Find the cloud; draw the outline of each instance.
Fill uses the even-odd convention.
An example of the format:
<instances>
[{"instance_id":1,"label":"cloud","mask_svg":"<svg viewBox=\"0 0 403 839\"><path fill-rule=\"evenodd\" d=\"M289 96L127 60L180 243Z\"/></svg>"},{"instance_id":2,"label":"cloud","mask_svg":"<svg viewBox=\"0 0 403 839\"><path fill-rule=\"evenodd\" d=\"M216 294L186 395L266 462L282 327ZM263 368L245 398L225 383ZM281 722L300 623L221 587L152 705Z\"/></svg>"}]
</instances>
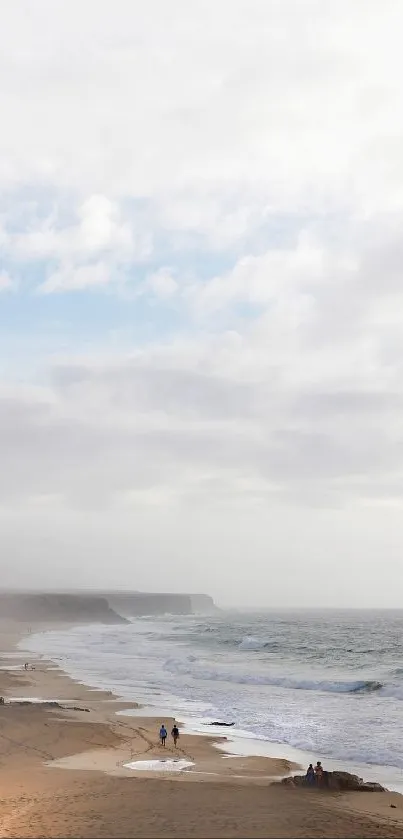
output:
<instances>
[{"instance_id":1,"label":"cloud","mask_svg":"<svg viewBox=\"0 0 403 839\"><path fill-rule=\"evenodd\" d=\"M399 103L398 73L391 70L390 59L403 16L399 6L388 0L381 22L376 1L367 2L365 22L344 3L310 4L299 9L295 0L280 4L226 0L214 12L214 31L211 26L211 3L197 2L191 12L181 0L175 0L176 13L166 16L161 0L153 0L150 14L136 11L126 0L118 0L119 15L109 2L101 8L91 0L83 8L74 0L60 21L50 0L39 0L39 12L22 37L16 12L8 15L0 36L4 83L0 90L4 127L0 141L0 181L7 199L2 224L6 237L5 252L11 263L23 263L23 278L36 262L48 289L78 290L88 287L81 277L94 278L93 263L108 263L111 283L122 264L126 278L137 277L136 266L152 259L149 281L141 287L142 296L174 295L160 278L168 264L172 280L179 282L178 254L188 253L193 277L199 276L200 253L212 263L208 279L216 279L197 300L197 306L214 308L219 297L235 298L238 284L248 285L251 304L266 304L269 285L256 277L254 259L267 252L267 275L294 270L284 259L321 258L323 226L330 238L341 223L345 237L360 218L369 227L372 218L402 212L403 202L399 135L403 134L403 109ZM15 208L21 205L21 184L31 204L31 212L16 225ZM213 268L214 256L221 252L228 253L226 277ZM55 36L51 46L44 37L41 20L46 20ZM49 211L44 213L40 202L47 191L52 196ZM319 265L305 264L306 271L319 271ZM300 236L300 247L293 254L293 241ZM319 225L322 229L312 237L309 229ZM341 259L333 247L331 257Z\"/></svg>"},{"instance_id":2,"label":"cloud","mask_svg":"<svg viewBox=\"0 0 403 839\"><path fill-rule=\"evenodd\" d=\"M71 0L61 13L50 0L37 0L33 16L19 0L3 16L0 34L0 193L0 289L15 288L19 295L1 295L1 358L12 360L0 377L0 511L11 547L17 539L17 513L29 524L37 556L52 525L55 541L79 550L71 533L80 533L104 557L104 544L151 558L168 557L182 578L190 555L198 552L198 570L208 556L211 572L225 574L248 554L261 580L269 555L304 563L307 543L320 568L329 549L334 560L361 551L375 556L375 545L398 557L384 522L402 505L403 469L400 417L403 397L402 335L403 105L400 93L402 7L392 0L362 4L287 0L279 3L256 0L206 0L138 3Z\"/></svg>"},{"instance_id":3,"label":"cloud","mask_svg":"<svg viewBox=\"0 0 403 839\"><path fill-rule=\"evenodd\" d=\"M119 272L126 269L135 260L141 262L150 254L150 237L136 230L133 221L124 219L119 205L102 195L94 194L72 207L70 200L68 208L55 204L47 214L39 213L36 205L27 208L29 221L21 229L21 223L5 228L3 250L7 258L22 265L25 274L36 264L47 267L48 278L39 286L39 292L76 291L95 286L103 286L113 281Z\"/></svg>"},{"instance_id":4,"label":"cloud","mask_svg":"<svg viewBox=\"0 0 403 839\"><path fill-rule=\"evenodd\" d=\"M111 280L111 272L107 264L99 261L98 263L77 267L70 265L65 266L59 270L51 274L43 284L39 287L38 291L43 294L49 294L55 292L59 292L88 289L93 287L106 286Z\"/></svg>"},{"instance_id":5,"label":"cloud","mask_svg":"<svg viewBox=\"0 0 403 839\"><path fill-rule=\"evenodd\" d=\"M117 219L118 213L117 207L103 195L94 195L82 204L79 211L81 222L80 231L84 247L91 251L97 251L106 249L116 243L131 247L131 241L132 243L130 230L120 225Z\"/></svg>"},{"instance_id":6,"label":"cloud","mask_svg":"<svg viewBox=\"0 0 403 839\"><path fill-rule=\"evenodd\" d=\"M398 418L403 402L403 389L398 379L385 381L381 355L376 364L370 350L352 376L350 352L337 354L337 369L327 365L333 349L324 350L313 366L310 354L290 356L288 345L277 345L274 357L258 329L248 334L150 348L111 360L73 360L54 366L49 384L38 393L6 395L0 401L0 455L5 466L0 491L3 504L14 498L54 495L68 505L111 506L134 493L166 492L172 498L202 503L224 484L228 501L257 496L281 503L316 504L319 495L336 508L375 497L378 482L382 499L386 486L403 487L403 449ZM266 364L259 367L259 352ZM305 365L308 375L298 375Z\"/></svg>"},{"instance_id":7,"label":"cloud","mask_svg":"<svg viewBox=\"0 0 403 839\"><path fill-rule=\"evenodd\" d=\"M156 296L159 300L168 300L176 295L179 287L177 282L173 277L170 271L165 268L163 268L155 273L150 275L144 283L142 291L145 293L150 292Z\"/></svg>"},{"instance_id":8,"label":"cloud","mask_svg":"<svg viewBox=\"0 0 403 839\"><path fill-rule=\"evenodd\" d=\"M13 286L14 284L8 272L4 271L0 271L0 292L3 291L10 290Z\"/></svg>"},{"instance_id":9,"label":"cloud","mask_svg":"<svg viewBox=\"0 0 403 839\"><path fill-rule=\"evenodd\" d=\"M4 130L0 139L1 181L8 188L21 183L53 183L59 190L96 191L113 199L123 195L154 197L172 223L188 226L189 215L219 237L220 219L227 228L228 213L222 212L230 194L241 196L246 190L252 199L252 212L232 206L230 218L253 217L253 204L257 201L274 210L305 206L344 205L346 201L357 210L401 204L399 138L403 128L403 113L399 96L399 74L390 63L403 14L398 5L389 0L381 21L377 2L367 2L365 19L352 13L348 3L332 3L298 7L297 3L222 2L211 25L212 3L196 3L191 10L179 0L171 17L164 14L162 2L152 1L149 14L121 0L116 7L87 2L84 9L74 0L60 20L50 0L40 0L38 16L21 36L17 13L8 15L2 30L3 79L8 80L2 96ZM169 196L179 197L185 190L189 212L181 212L175 199L170 208ZM41 20L46 19L54 35L52 46L45 40ZM387 162L383 153L385 138L390 138ZM199 201L211 211L196 211ZM245 223L235 221L236 236ZM76 39L78 21L81 34L79 44Z\"/></svg>"},{"instance_id":10,"label":"cloud","mask_svg":"<svg viewBox=\"0 0 403 839\"><path fill-rule=\"evenodd\" d=\"M262 255L256 256L246 256L240 259L228 273L215 277L192 290L196 297L195 305L212 310L223 308L235 303L246 302L264 306L293 294L297 296L300 291L305 292L307 300L319 283L325 279L327 254L323 252L322 244L309 241L309 237L300 232L297 243L287 249L272 248Z\"/></svg>"},{"instance_id":11,"label":"cloud","mask_svg":"<svg viewBox=\"0 0 403 839\"><path fill-rule=\"evenodd\" d=\"M22 257L50 258L63 259L67 257L83 258L106 252L116 253L119 258L130 257L133 253L135 244L133 234L129 225L122 220L118 205L102 195L92 195L77 206L74 219L69 223L63 222L58 216L57 209L53 208L51 214L43 219L30 219L29 229L15 232L9 243L15 253Z\"/></svg>"}]
</instances>

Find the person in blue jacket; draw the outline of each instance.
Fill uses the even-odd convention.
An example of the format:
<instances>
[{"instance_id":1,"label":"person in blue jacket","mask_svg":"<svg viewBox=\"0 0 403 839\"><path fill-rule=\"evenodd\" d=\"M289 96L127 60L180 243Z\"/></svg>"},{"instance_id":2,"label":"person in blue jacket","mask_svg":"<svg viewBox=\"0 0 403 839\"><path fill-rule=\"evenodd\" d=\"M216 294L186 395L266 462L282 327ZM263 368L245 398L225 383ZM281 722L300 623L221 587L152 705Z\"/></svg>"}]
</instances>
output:
<instances>
[{"instance_id":1,"label":"person in blue jacket","mask_svg":"<svg viewBox=\"0 0 403 839\"><path fill-rule=\"evenodd\" d=\"M163 723L160 729L159 736L160 736L161 744L164 748L166 744L167 732L167 731L165 727L164 723Z\"/></svg>"}]
</instances>

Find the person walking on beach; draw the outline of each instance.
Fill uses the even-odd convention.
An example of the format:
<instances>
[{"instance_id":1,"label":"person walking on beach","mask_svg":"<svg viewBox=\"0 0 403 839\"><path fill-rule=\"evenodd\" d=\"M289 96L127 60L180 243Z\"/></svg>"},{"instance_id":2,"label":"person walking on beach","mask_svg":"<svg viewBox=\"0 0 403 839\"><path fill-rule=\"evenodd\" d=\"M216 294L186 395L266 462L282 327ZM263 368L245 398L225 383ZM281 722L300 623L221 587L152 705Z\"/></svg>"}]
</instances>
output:
<instances>
[{"instance_id":1,"label":"person walking on beach","mask_svg":"<svg viewBox=\"0 0 403 839\"><path fill-rule=\"evenodd\" d=\"M308 785L311 786L315 784L315 771L313 767L312 763L310 763L306 773L306 780Z\"/></svg>"},{"instance_id":2,"label":"person walking on beach","mask_svg":"<svg viewBox=\"0 0 403 839\"><path fill-rule=\"evenodd\" d=\"M317 761L314 772L315 774L317 786L319 786L319 787L323 785L323 769L322 765L320 761Z\"/></svg>"},{"instance_id":3,"label":"person walking on beach","mask_svg":"<svg viewBox=\"0 0 403 839\"><path fill-rule=\"evenodd\" d=\"M167 733L167 731L164 725L165 724L162 724L159 734L162 746L165 747L166 743Z\"/></svg>"},{"instance_id":4,"label":"person walking on beach","mask_svg":"<svg viewBox=\"0 0 403 839\"><path fill-rule=\"evenodd\" d=\"M179 738L179 730L176 724L175 722L171 732L172 737L174 741L174 745L176 749L177 746L177 741Z\"/></svg>"}]
</instances>

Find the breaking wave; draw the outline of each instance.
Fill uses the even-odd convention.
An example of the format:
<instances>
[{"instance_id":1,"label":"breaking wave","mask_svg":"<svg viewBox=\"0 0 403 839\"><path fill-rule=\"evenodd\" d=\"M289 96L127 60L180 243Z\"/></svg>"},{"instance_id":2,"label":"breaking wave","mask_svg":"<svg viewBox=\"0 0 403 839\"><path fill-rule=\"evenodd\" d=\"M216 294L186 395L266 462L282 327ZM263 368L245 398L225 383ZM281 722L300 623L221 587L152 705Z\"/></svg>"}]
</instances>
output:
<instances>
[{"instance_id":1,"label":"breaking wave","mask_svg":"<svg viewBox=\"0 0 403 839\"><path fill-rule=\"evenodd\" d=\"M255 675L246 675L222 672L214 670L209 670L201 668L197 669L188 666L185 662L174 659L168 659L164 666L169 672L183 675L191 675L200 680L206 681L225 682L235 684L244 684L281 687L285 689L354 694L369 693L381 690L384 686L381 682L369 680L357 681L332 681L303 679L299 680L286 677L271 677Z\"/></svg>"},{"instance_id":2,"label":"breaking wave","mask_svg":"<svg viewBox=\"0 0 403 839\"><path fill-rule=\"evenodd\" d=\"M309 758L339 759L357 773L362 762L399 767L399 785L403 766L403 739L400 722L403 705L403 614L329 613L308 616L306 612L287 615L223 614L213 618L138 619L122 627L85 627L33 636L23 644L54 660L74 677L95 687L111 689L124 699L175 712L178 719L200 720L203 732L206 719L234 721L238 736L301 748Z\"/></svg>"}]
</instances>

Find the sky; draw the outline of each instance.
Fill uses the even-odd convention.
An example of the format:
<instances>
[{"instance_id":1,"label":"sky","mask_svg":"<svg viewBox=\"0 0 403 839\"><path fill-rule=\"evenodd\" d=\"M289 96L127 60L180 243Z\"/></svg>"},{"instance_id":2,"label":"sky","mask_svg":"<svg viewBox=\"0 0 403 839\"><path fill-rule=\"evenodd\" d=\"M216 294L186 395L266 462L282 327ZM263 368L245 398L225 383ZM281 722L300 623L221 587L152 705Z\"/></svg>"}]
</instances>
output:
<instances>
[{"instance_id":1,"label":"sky","mask_svg":"<svg viewBox=\"0 0 403 839\"><path fill-rule=\"evenodd\" d=\"M270 606L401 606L403 589L403 238L403 116L401 39L403 6L400 0L271 0L71 0L63 5L52 0L4 0L0 33L0 568L2 586L126 587L154 591L205 591L223 605Z\"/></svg>"}]
</instances>

